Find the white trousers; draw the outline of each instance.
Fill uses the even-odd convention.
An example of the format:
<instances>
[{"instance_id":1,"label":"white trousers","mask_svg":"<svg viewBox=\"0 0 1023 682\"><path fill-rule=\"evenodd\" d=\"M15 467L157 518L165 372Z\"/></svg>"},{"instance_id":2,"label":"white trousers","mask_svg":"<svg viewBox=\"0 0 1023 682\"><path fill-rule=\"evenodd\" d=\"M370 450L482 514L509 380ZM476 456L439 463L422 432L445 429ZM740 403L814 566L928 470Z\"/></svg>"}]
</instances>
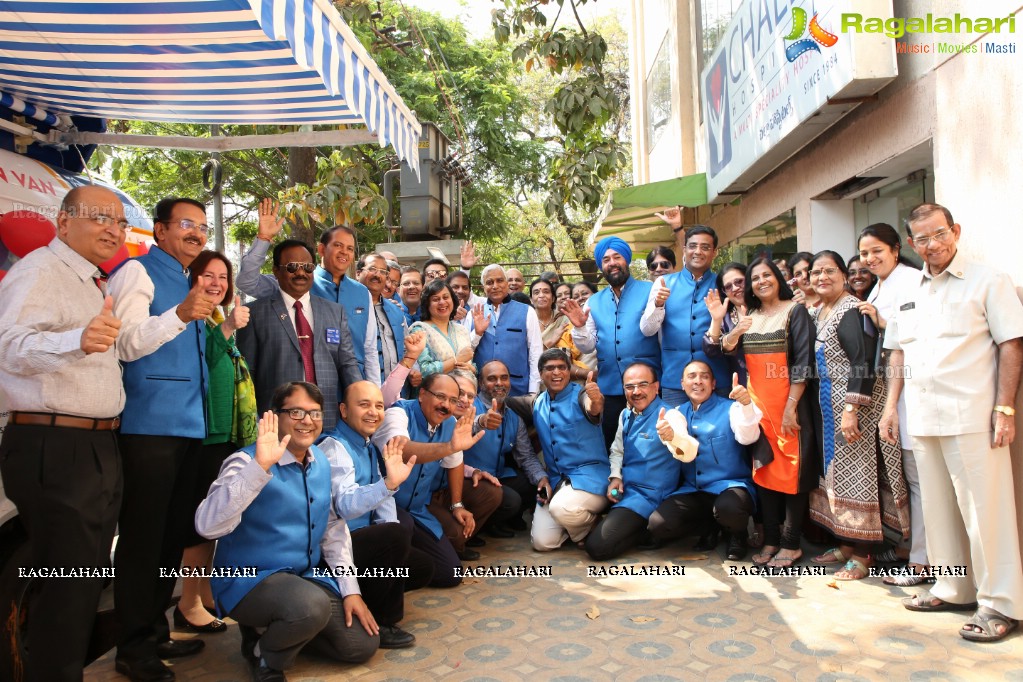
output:
<instances>
[{"instance_id":1,"label":"white trousers","mask_svg":"<svg viewBox=\"0 0 1023 682\"><path fill-rule=\"evenodd\" d=\"M909 562L920 565L929 565L925 529L924 516L921 499L920 482L915 456L912 450L903 449L903 468L909 494L910 503L911 533L909 543L910 550Z\"/></svg>"},{"instance_id":2,"label":"white trousers","mask_svg":"<svg viewBox=\"0 0 1023 682\"><path fill-rule=\"evenodd\" d=\"M938 576L931 593L940 599L953 603L977 602L1012 618L1023 619L1023 572L1016 521L1016 504L1009 447L991 449L992 434L988 432L944 437L913 437L913 448L919 473L928 551L931 565L938 569L966 566L966 576Z\"/></svg>"},{"instance_id":3,"label":"white trousers","mask_svg":"<svg viewBox=\"0 0 1023 682\"><path fill-rule=\"evenodd\" d=\"M558 548L570 537L575 542L581 542L593 527L601 513L606 510L610 503L605 496L577 490L566 484L559 490L548 505L537 505L534 511L531 529L531 540L535 551L550 551Z\"/></svg>"}]
</instances>

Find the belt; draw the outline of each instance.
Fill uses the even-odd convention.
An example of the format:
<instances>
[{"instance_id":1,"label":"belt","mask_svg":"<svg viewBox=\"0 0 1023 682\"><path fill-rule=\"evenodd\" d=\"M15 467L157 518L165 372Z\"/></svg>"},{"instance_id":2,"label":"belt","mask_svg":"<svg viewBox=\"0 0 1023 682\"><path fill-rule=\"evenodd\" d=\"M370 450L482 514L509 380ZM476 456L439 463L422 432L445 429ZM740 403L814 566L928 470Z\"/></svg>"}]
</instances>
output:
<instances>
[{"instance_id":1,"label":"belt","mask_svg":"<svg viewBox=\"0 0 1023 682\"><path fill-rule=\"evenodd\" d=\"M51 426L99 431L113 430L118 428L120 421L119 417L99 419L51 413L33 412L22 412L12 411L9 415L9 423L18 425Z\"/></svg>"}]
</instances>

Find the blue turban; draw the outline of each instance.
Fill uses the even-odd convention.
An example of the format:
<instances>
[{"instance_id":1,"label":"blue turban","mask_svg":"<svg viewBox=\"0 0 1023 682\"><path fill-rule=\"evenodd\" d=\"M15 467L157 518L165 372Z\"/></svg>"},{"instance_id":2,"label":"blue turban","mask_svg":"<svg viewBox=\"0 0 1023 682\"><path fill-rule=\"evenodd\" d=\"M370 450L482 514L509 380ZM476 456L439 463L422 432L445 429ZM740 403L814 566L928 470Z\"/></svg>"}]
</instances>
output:
<instances>
[{"instance_id":1,"label":"blue turban","mask_svg":"<svg viewBox=\"0 0 1023 682\"><path fill-rule=\"evenodd\" d=\"M627 263L631 263L632 259L632 250L624 240L619 237L614 236L604 237L596 246L594 253L596 263L599 268L605 254L607 250L611 249L623 256Z\"/></svg>"}]
</instances>

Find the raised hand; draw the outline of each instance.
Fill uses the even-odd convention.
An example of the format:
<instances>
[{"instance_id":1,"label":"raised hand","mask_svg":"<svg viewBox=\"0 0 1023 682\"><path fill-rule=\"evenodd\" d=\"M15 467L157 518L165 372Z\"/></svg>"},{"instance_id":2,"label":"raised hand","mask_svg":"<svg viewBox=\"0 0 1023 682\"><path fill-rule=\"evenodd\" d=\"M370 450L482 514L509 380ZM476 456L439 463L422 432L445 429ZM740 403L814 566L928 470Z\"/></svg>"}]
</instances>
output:
<instances>
[{"instance_id":1,"label":"raised hand","mask_svg":"<svg viewBox=\"0 0 1023 682\"><path fill-rule=\"evenodd\" d=\"M571 323L576 327L585 327L589 315L589 309L585 309L576 301L572 299L567 299L563 305L563 311Z\"/></svg>"},{"instance_id":2,"label":"raised hand","mask_svg":"<svg viewBox=\"0 0 1023 682\"><path fill-rule=\"evenodd\" d=\"M455 310L455 314L454 321L460 321L465 319L468 314L467 309L462 305L458 305Z\"/></svg>"},{"instance_id":3,"label":"raised hand","mask_svg":"<svg viewBox=\"0 0 1023 682\"><path fill-rule=\"evenodd\" d=\"M426 337L424 332L417 331L405 336L404 341L404 357L416 361L426 346Z\"/></svg>"},{"instance_id":4,"label":"raised hand","mask_svg":"<svg viewBox=\"0 0 1023 682\"><path fill-rule=\"evenodd\" d=\"M470 240L466 240L460 248L460 266L464 269L471 269L477 262L474 243Z\"/></svg>"},{"instance_id":5,"label":"raised hand","mask_svg":"<svg viewBox=\"0 0 1023 682\"><path fill-rule=\"evenodd\" d=\"M485 431L481 430L474 436L472 432L476 413L475 407L471 406L463 416L456 421L456 425L450 443L453 452L463 451L470 448L483 438Z\"/></svg>"},{"instance_id":6,"label":"raised hand","mask_svg":"<svg viewBox=\"0 0 1023 682\"><path fill-rule=\"evenodd\" d=\"M93 318L83 330L80 341L80 349L87 354L106 352L114 343L122 323L113 313L113 296L106 296L100 312Z\"/></svg>"},{"instance_id":7,"label":"raised hand","mask_svg":"<svg viewBox=\"0 0 1023 682\"><path fill-rule=\"evenodd\" d=\"M258 423L257 430L258 436L256 441L255 460L265 471L269 471L270 467L278 462L283 455L291 439L291 435L286 435L283 440L278 440L278 414L268 409Z\"/></svg>"},{"instance_id":8,"label":"raised hand","mask_svg":"<svg viewBox=\"0 0 1023 682\"><path fill-rule=\"evenodd\" d=\"M659 277L655 285L656 288L654 294L654 303L656 307L663 308L671 293L670 289L664 286L663 281L663 277Z\"/></svg>"},{"instance_id":9,"label":"raised hand","mask_svg":"<svg viewBox=\"0 0 1023 682\"><path fill-rule=\"evenodd\" d=\"M593 379L594 371L588 372L586 381L584 386L584 390L592 403L603 402L603 396L597 383Z\"/></svg>"},{"instance_id":10,"label":"raised hand","mask_svg":"<svg viewBox=\"0 0 1023 682\"><path fill-rule=\"evenodd\" d=\"M224 323L228 335L239 329L244 328L248 324L250 316L250 312L248 307L242 304L240 295L236 295L234 301L234 305Z\"/></svg>"},{"instance_id":11,"label":"raised hand","mask_svg":"<svg viewBox=\"0 0 1023 682\"><path fill-rule=\"evenodd\" d=\"M728 308L730 302L727 298L724 302L721 300L716 289L711 289L705 297L704 302L713 320L722 322L727 314Z\"/></svg>"},{"instance_id":12,"label":"raised hand","mask_svg":"<svg viewBox=\"0 0 1023 682\"><path fill-rule=\"evenodd\" d=\"M662 407L658 414L658 418L656 422L656 430L660 439L665 442L671 442L675 436L674 431L670 423L666 418L666 410Z\"/></svg>"},{"instance_id":13,"label":"raised hand","mask_svg":"<svg viewBox=\"0 0 1023 682\"><path fill-rule=\"evenodd\" d=\"M395 490L407 479L416 463L417 457L414 455L410 456L407 462L403 460L403 449L408 439L401 436L397 436L388 440L381 452L384 461L386 485L390 490Z\"/></svg>"},{"instance_id":14,"label":"raised hand","mask_svg":"<svg viewBox=\"0 0 1023 682\"><path fill-rule=\"evenodd\" d=\"M490 323L489 317L485 312L483 303L475 303L472 308L473 323L475 332L478 336L482 337Z\"/></svg>"},{"instance_id":15,"label":"raised hand","mask_svg":"<svg viewBox=\"0 0 1023 682\"><path fill-rule=\"evenodd\" d=\"M203 290L203 284L198 280L188 294L182 303L177 306L176 313L179 319L186 324L198 320L203 320L211 314L218 302L208 297Z\"/></svg>"},{"instance_id":16,"label":"raised hand","mask_svg":"<svg viewBox=\"0 0 1023 682\"><path fill-rule=\"evenodd\" d=\"M279 203L269 198L264 198L260 203L258 211L259 218L258 225L258 237L262 239L271 240L280 232L284 224L284 219L278 217L279 207Z\"/></svg>"},{"instance_id":17,"label":"raised hand","mask_svg":"<svg viewBox=\"0 0 1023 682\"><path fill-rule=\"evenodd\" d=\"M503 422L503 413L499 408L498 401L494 399L490 408L483 417L481 426L485 429L490 430L496 430L500 428Z\"/></svg>"},{"instance_id":18,"label":"raised hand","mask_svg":"<svg viewBox=\"0 0 1023 682\"><path fill-rule=\"evenodd\" d=\"M666 223L674 230L682 226L682 217L680 207L676 206L671 208L666 209L663 213L655 213L654 215Z\"/></svg>"},{"instance_id":19,"label":"raised hand","mask_svg":"<svg viewBox=\"0 0 1023 682\"><path fill-rule=\"evenodd\" d=\"M736 325L730 333L733 334L737 338L743 335L751 328L753 320L751 315L744 314L745 311L740 311L739 319Z\"/></svg>"},{"instance_id":20,"label":"raised hand","mask_svg":"<svg viewBox=\"0 0 1023 682\"><path fill-rule=\"evenodd\" d=\"M746 388L739 383L738 374L733 372L732 383L732 388L729 395L729 398L736 401L745 406L750 404L751 399Z\"/></svg>"},{"instance_id":21,"label":"raised hand","mask_svg":"<svg viewBox=\"0 0 1023 682\"><path fill-rule=\"evenodd\" d=\"M418 388L422 383L422 373L418 370L412 370L409 374L408 380L410 385L414 388Z\"/></svg>"}]
</instances>

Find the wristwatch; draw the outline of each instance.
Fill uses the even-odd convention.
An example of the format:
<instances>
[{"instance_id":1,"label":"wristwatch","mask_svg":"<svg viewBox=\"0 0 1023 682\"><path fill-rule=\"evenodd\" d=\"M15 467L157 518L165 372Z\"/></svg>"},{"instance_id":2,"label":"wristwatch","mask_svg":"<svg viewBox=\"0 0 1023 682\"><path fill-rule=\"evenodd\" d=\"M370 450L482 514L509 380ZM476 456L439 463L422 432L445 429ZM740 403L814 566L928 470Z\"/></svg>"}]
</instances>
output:
<instances>
[{"instance_id":1,"label":"wristwatch","mask_svg":"<svg viewBox=\"0 0 1023 682\"><path fill-rule=\"evenodd\" d=\"M856 406L848 403L844 405L844 411L847 412L852 413L856 412Z\"/></svg>"},{"instance_id":2,"label":"wristwatch","mask_svg":"<svg viewBox=\"0 0 1023 682\"><path fill-rule=\"evenodd\" d=\"M456 502L449 506L449 511L453 511L452 512L456 509L464 509L465 505L461 502Z\"/></svg>"},{"instance_id":3,"label":"wristwatch","mask_svg":"<svg viewBox=\"0 0 1023 682\"><path fill-rule=\"evenodd\" d=\"M1014 416L1016 412L1014 408L1010 406L1004 405L997 405L993 407L993 411L998 412L1004 414L1008 416Z\"/></svg>"}]
</instances>

